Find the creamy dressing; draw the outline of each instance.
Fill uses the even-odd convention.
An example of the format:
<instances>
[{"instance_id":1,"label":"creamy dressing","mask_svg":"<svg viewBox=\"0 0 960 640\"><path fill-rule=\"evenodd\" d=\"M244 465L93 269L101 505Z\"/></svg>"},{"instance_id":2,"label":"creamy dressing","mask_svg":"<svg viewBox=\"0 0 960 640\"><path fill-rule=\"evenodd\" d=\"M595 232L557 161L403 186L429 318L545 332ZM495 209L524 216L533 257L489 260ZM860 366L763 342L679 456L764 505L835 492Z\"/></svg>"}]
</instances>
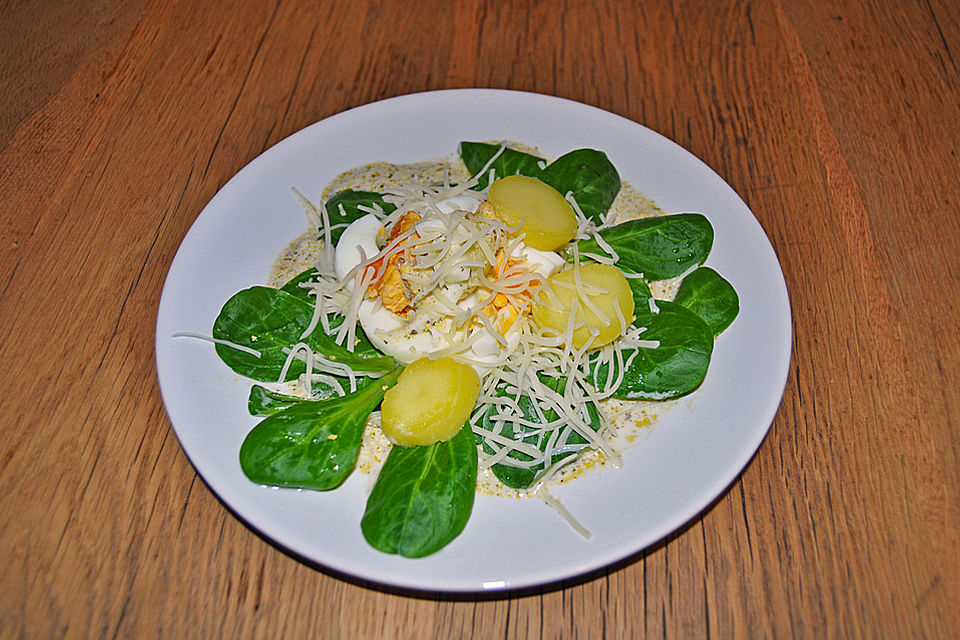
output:
<instances>
[{"instance_id":1,"label":"creamy dressing","mask_svg":"<svg viewBox=\"0 0 960 640\"><path fill-rule=\"evenodd\" d=\"M337 176L325 189L322 195L323 201L341 191L350 189L379 192L403 183L459 183L471 177L457 155L436 160L402 165L379 162L351 169ZM612 428L606 437L610 450L617 454L650 432L657 416L669 407L671 403L610 399L600 401L601 410ZM513 489L502 484L490 468L480 468L477 491L484 494L516 498L531 497L541 490L567 482L597 468L619 465L619 459L613 459L598 449L588 449L552 474L548 473L547 480L526 490ZM316 264L323 246L321 233L313 228L292 241L280 254L272 267L268 284L278 288L300 273ZM624 182L611 208L610 221L615 224L634 219L665 214L650 198ZM368 423L356 466L361 472L376 474L386 458L391 445L381 429L379 412L373 412ZM651 290L657 299L671 300L675 297L681 277L651 284ZM294 383L284 391L304 397L305 390L302 385ZM539 155L536 150L526 146L509 143L511 147Z\"/></svg>"}]
</instances>

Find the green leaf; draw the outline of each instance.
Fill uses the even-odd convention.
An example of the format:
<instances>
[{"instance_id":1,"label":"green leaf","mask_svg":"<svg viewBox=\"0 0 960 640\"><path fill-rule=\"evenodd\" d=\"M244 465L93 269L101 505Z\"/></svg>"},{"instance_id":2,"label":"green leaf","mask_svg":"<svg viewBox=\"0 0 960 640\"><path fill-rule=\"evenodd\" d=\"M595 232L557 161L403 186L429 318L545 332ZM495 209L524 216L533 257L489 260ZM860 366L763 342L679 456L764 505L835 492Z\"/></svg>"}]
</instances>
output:
<instances>
[{"instance_id":1,"label":"green leaf","mask_svg":"<svg viewBox=\"0 0 960 640\"><path fill-rule=\"evenodd\" d=\"M280 289L306 301L313 305L315 301L315 297L309 294L308 290L299 284L308 282L316 279L319 273L316 269L311 267L302 272L283 285Z\"/></svg>"},{"instance_id":2,"label":"green leaf","mask_svg":"<svg viewBox=\"0 0 960 640\"><path fill-rule=\"evenodd\" d=\"M701 317L715 336L724 331L733 321L739 313L739 298L733 286L715 271L708 267L700 267L684 278L678 290L675 302L689 309Z\"/></svg>"},{"instance_id":3,"label":"green leaf","mask_svg":"<svg viewBox=\"0 0 960 640\"><path fill-rule=\"evenodd\" d=\"M638 309L635 325L647 328L641 335L642 339L659 341L658 348L641 348L623 351L625 360L636 350L636 354L624 373L624 378L614 397L633 400L643 399L662 400L677 397L690 392L698 387L705 377L711 356L714 342L713 335L703 320L693 312L676 303L656 300L659 313L650 313L648 304ZM604 364L595 368L594 380L604 380L607 376L608 366Z\"/></svg>"},{"instance_id":4,"label":"green leaf","mask_svg":"<svg viewBox=\"0 0 960 640\"><path fill-rule=\"evenodd\" d=\"M361 206L372 208L380 207L385 215L396 210L396 205L385 201L382 194L367 191L347 190L336 194L326 201L325 207L331 228L331 243L336 244L347 225L360 218L369 215L368 211L361 210ZM341 214L341 205L344 210Z\"/></svg>"},{"instance_id":5,"label":"green leaf","mask_svg":"<svg viewBox=\"0 0 960 640\"><path fill-rule=\"evenodd\" d=\"M294 278L286 283L281 289L305 300L311 304L315 305L315 297L309 294L305 288L300 286L300 283L307 282L316 279L319 273L315 268L310 268L299 274ZM383 357L382 353L370 342L361 326L357 324L355 332L355 342L353 352L362 356L377 357ZM334 315L329 320L329 331L327 335L335 337L339 328L345 319L342 315Z\"/></svg>"},{"instance_id":6,"label":"green leaf","mask_svg":"<svg viewBox=\"0 0 960 640\"><path fill-rule=\"evenodd\" d=\"M328 490L338 487L351 472L356 462L365 425L371 413L382 399L386 389L395 384L402 368L398 367L387 375L349 395L325 400L300 402L262 420L247 436L240 449L239 457L242 470L251 481L272 486Z\"/></svg>"},{"instance_id":7,"label":"green leaf","mask_svg":"<svg viewBox=\"0 0 960 640\"><path fill-rule=\"evenodd\" d=\"M643 278L637 277L628 277L627 281L630 287L634 302L634 308L637 309L648 306L648 301L653 295L647 282ZM626 273L631 273L628 269L620 269Z\"/></svg>"},{"instance_id":8,"label":"green leaf","mask_svg":"<svg viewBox=\"0 0 960 640\"><path fill-rule=\"evenodd\" d=\"M476 489L478 455L469 422L452 439L426 446L408 447L393 446L369 497L361 523L362 534L372 546L382 551L413 558L426 556L444 547L462 531L471 513Z\"/></svg>"},{"instance_id":9,"label":"green leaf","mask_svg":"<svg viewBox=\"0 0 960 640\"><path fill-rule=\"evenodd\" d=\"M621 186L619 174L603 152L590 149L574 150L558 158L544 168L539 167L545 160L536 156L507 148L491 165L497 179L517 174L538 179L548 184L564 195L571 192L585 216L599 225L602 221L602 217L609 209ZM460 143L460 155L471 174L476 176L500 149L499 145L464 141ZM483 190L488 186L488 170L478 177L477 190Z\"/></svg>"},{"instance_id":10,"label":"green leaf","mask_svg":"<svg viewBox=\"0 0 960 640\"><path fill-rule=\"evenodd\" d=\"M507 486L518 489L525 489L531 486L545 473L546 469L543 463L528 467L518 467L497 463L492 468L496 476ZM499 428L500 435L513 439L520 439L524 442L545 451L549 440L534 427L528 427L519 434L514 435L512 423L502 422L499 427L490 418L494 410L492 406L483 414L482 425L487 431L495 431ZM537 424L544 424L534 406L535 400L527 395L521 395L517 402L523 418ZM566 378L552 378L540 376L541 382L562 395L566 384ZM596 432L602 425L602 420L594 404L590 403L587 407L591 428ZM577 432L571 431L565 442L555 443L555 447L566 444L588 444L587 440ZM507 456L522 461L532 461L533 457L518 451L513 451ZM545 409L542 414L549 423L558 419L558 415L553 409ZM551 457L551 465L576 452L568 451L563 453L554 453ZM496 392L500 396L507 395L505 387L499 387ZM485 451L490 454L494 453L493 449L485 445Z\"/></svg>"},{"instance_id":11,"label":"green leaf","mask_svg":"<svg viewBox=\"0 0 960 640\"><path fill-rule=\"evenodd\" d=\"M539 177L540 170L539 165L544 159L533 155L506 148L482 175L477 175L482 170L490 160L500 149L500 145L464 141L460 143L459 149L461 158L471 175L476 175L478 179L477 190L483 190L488 186L489 168L495 169L495 179L518 174L531 177Z\"/></svg>"},{"instance_id":12,"label":"green leaf","mask_svg":"<svg viewBox=\"0 0 960 640\"><path fill-rule=\"evenodd\" d=\"M642 273L647 281L663 280L681 275L692 267L705 261L712 247L714 236L713 228L708 220L700 214L686 213L651 217L626 222L600 230L599 234L619 255L618 267L637 273ZM578 251L601 254L605 253L593 237L578 242Z\"/></svg>"},{"instance_id":13,"label":"green leaf","mask_svg":"<svg viewBox=\"0 0 960 640\"><path fill-rule=\"evenodd\" d=\"M590 149L579 149L568 153L558 158L548 165L537 177L553 187L562 194L571 192L584 215L598 225L602 224L602 216L609 210L621 187L620 177L616 169L603 152Z\"/></svg>"},{"instance_id":14,"label":"green leaf","mask_svg":"<svg viewBox=\"0 0 960 640\"><path fill-rule=\"evenodd\" d=\"M273 392L260 385L253 385L250 390L247 407L250 414L254 416L266 416L275 414L286 409L295 404L305 401L306 399L295 396Z\"/></svg>"},{"instance_id":15,"label":"green leaf","mask_svg":"<svg viewBox=\"0 0 960 640\"><path fill-rule=\"evenodd\" d=\"M260 385L253 385L248 396L248 412L255 416L266 416L275 414L295 404L310 400L320 400L332 398L338 394L331 385L315 382L312 385L313 396L309 398L304 398L272 391Z\"/></svg>"},{"instance_id":16,"label":"green leaf","mask_svg":"<svg viewBox=\"0 0 960 640\"><path fill-rule=\"evenodd\" d=\"M258 357L227 345L217 344L216 351L222 360L236 373L260 381L276 382L287 356L282 350L301 341L300 337L311 321L313 314L313 305L306 301L285 291L262 286L256 286L238 292L226 302L214 324L213 337L253 348L261 353ZM379 372L391 370L395 365L395 360L382 354L372 355L348 351L319 329L314 331L304 340L315 352L348 366L358 372ZM305 363L295 359L289 368L286 380L293 379L306 371Z\"/></svg>"}]
</instances>

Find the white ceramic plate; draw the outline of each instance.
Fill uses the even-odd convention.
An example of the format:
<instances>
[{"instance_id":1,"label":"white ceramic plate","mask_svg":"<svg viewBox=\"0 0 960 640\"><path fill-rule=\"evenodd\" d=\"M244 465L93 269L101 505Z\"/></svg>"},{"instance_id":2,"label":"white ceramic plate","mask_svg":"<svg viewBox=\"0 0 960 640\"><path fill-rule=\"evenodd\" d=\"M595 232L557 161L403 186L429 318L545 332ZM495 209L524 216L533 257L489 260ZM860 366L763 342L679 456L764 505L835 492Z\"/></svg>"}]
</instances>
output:
<instances>
[{"instance_id":1,"label":"white ceramic plate","mask_svg":"<svg viewBox=\"0 0 960 640\"><path fill-rule=\"evenodd\" d=\"M696 516L729 486L749 461L768 430L782 397L790 356L791 326L787 292L780 266L764 231L736 193L706 165L677 145L643 126L593 107L543 95L495 90L454 90L408 95L356 108L314 124L280 142L247 165L216 194L187 233L171 266L159 305L156 339L158 377L170 420L186 454L209 486L237 515L278 544L307 559L351 576L393 586L436 591L477 591L532 586L574 577L610 564L653 544ZM666 212L702 211L715 227L715 246L707 262L734 284L741 301L741 315L718 340L705 384L660 418L650 434L624 451L622 469L601 468L555 490L555 495L593 535L585 540L543 502L479 496L465 531L447 547L427 558L412 560L381 553L366 545L359 524L374 477L356 472L335 492L266 489L244 478L237 457L242 440L258 420L245 412L249 383L223 365L208 342L170 337L179 330L208 334L223 303L238 290L265 282L275 257L291 240L308 229L306 218L290 190L293 185L316 202L328 181L346 169L378 160L406 163L453 154L460 140L510 139L534 145L550 158L583 146L605 151L624 179L651 196Z\"/></svg>"}]
</instances>

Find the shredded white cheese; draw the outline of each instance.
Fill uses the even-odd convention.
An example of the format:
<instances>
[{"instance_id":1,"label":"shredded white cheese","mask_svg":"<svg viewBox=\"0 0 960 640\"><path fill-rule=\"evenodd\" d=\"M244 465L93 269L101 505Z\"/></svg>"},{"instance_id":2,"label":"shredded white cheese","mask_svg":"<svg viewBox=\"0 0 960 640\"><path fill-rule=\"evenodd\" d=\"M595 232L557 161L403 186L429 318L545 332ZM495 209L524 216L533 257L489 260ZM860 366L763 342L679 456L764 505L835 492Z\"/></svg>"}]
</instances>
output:
<instances>
[{"instance_id":1,"label":"shredded white cheese","mask_svg":"<svg viewBox=\"0 0 960 640\"><path fill-rule=\"evenodd\" d=\"M615 250L596 233L598 227L585 216L572 194L565 194L578 219L577 238L593 237L604 254L574 255L574 287L582 304L606 323L617 323L625 337L598 350L571 348L573 333L582 326L573 312L563 332L538 328L527 313L533 303L550 302L542 281L519 260L517 229L464 211L442 214L438 202L465 195L483 198L486 194L474 190L477 183L457 162L398 167L381 163L346 173L328 186L325 196L347 188L378 191L397 209L389 214L368 206L388 231L405 212L416 211L422 218L414 227L388 242L381 242L377 254L365 257L341 282L334 275L330 229L325 207L316 207L296 191L311 222L319 221L321 251L290 262L290 269L317 266L320 276L302 285L316 302L316 311L301 341L318 328L329 333L334 316L344 318L335 336L338 343L351 350L356 342L357 314L371 284L381 276L389 257L403 253L411 259L404 268L414 308L406 320L405 331L434 333L436 342L450 345L430 357L453 356L484 370L481 394L470 421L475 433L484 438L479 457L483 468L498 464L524 468L547 468L535 488L514 492L493 480L481 487L501 495L537 495L586 536L590 535L550 494L548 489L594 465L619 463L618 450L652 419L647 406L611 400L638 348L656 348L658 342L639 338L643 330L629 326L633 318L609 317L588 296L599 289L580 280L577 266L582 258L613 265L620 259ZM311 382L324 382L341 394L348 392L335 376L347 376L350 391L356 389L358 375L342 364L324 359L301 342L288 350L283 376L294 358L306 362L307 373L300 377L309 392ZM659 213L644 198L625 185L604 222ZM518 312L509 336L500 324L502 314L487 314L498 293ZM470 351L486 333L501 347L495 358L481 363ZM503 146L477 174L494 179L492 165L507 146ZM368 429L371 438L380 438L376 413ZM605 365L606 376L600 381L593 377ZM276 276L278 284L295 274Z\"/></svg>"},{"instance_id":2,"label":"shredded white cheese","mask_svg":"<svg viewBox=\"0 0 960 640\"><path fill-rule=\"evenodd\" d=\"M261 352L250 347L227 340L214 338L203 334L191 332L181 332L171 334L172 337L187 337L204 340L205 341L226 346L249 354L258 358L262 356Z\"/></svg>"}]
</instances>

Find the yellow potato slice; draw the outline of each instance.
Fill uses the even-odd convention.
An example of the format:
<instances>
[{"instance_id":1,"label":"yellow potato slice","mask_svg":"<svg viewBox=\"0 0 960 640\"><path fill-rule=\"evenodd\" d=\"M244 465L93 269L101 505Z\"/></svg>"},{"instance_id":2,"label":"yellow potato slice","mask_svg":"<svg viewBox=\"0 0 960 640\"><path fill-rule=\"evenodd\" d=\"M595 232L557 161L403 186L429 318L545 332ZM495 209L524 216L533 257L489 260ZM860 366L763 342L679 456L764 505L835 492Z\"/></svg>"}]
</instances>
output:
<instances>
[{"instance_id":1,"label":"yellow potato slice","mask_svg":"<svg viewBox=\"0 0 960 640\"><path fill-rule=\"evenodd\" d=\"M589 263L559 272L548 278L546 286L538 290L532 309L533 319L539 327L553 329L562 335L566 332L571 316L575 314L572 346L579 350L589 343L591 349L602 347L620 337L632 322L634 311L634 301L629 283L623 274L614 266L595 263ZM578 289L576 281L578 271L581 285Z\"/></svg>"},{"instance_id":2,"label":"yellow potato slice","mask_svg":"<svg viewBox=\"0 0 960 640\"><path fill-rule=\"evenodd\" d=\"M424 358L414 361L403 370L396 385L386 392L381 406L382 428L385 434L395 445L406 446L426 445L448 440L457 434L472 412L481 389L479 376L472 367L447 357L434 359Z\"/></svg>"},{"instance_id":3,"label":"yellow potato slice","mask_svg":"<svg viewBox=\"0 0 960 640\"><path fill-rule=\"evenodd\" d=\"M534 178L516 175L493 181L488 194L488 201L493 205L496 216L511 227L519 227L519 233L525 234L524 242L529 246L542 251L556 251L574 239L577 228L577 219L572 207L562 194L548 184Z\"/></svg>"}]
</instances>

